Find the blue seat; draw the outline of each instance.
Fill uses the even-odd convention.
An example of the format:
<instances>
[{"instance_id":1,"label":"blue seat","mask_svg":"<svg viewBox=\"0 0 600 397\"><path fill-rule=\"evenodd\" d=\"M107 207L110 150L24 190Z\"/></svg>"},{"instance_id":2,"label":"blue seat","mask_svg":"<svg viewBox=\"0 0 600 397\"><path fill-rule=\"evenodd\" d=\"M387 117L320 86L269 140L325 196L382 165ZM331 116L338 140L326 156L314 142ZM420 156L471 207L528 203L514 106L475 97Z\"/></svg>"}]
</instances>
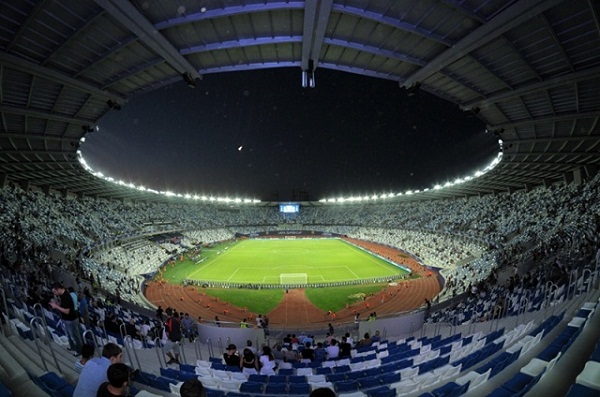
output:
<instances>
[{"instance_id":1,"label":"blue seat","mask_svg":"<svg viewBox=\"0 0 600 397\"><path fill-rule=\"evenodd\" d=\"M330 374L326 375L326 377L327 381L332 383L339 382L347 380L346 378L346 374L342 373L338 374Z\"/></svg>"},{"instance_id":2,"label":"blue seat","mask_svg":"<svg viewBox=\"0 0 600 397\"><path fill-rule=\"evenodd\" d=\"M49 372L39 377L39 382L43 390L47 392L53 397L72 397L74 390L74 386L69 383L63 378L53 372Z\"/></svg>"},{"instance_id":3,"label":"blue seat","mask_svg":"<svg viewBox=\"0 0 600 397\"><path fill-rule=\"evenodd\" d=\"M507 389L515 393L521 392L524 389L533 381L534 377L520 372L517 372L512 378L505 382L502 386Z\"/></svg>"},{"instance_id":4,"label":"blue seat","mask_svg":"<svg viewBox=\"0 0 600 397\"><path fill-rule=\"evenodd\" d=\"M287 377L282 375L272 375L268 377L268 383L287 383Z\"/></svg>"},{"instance_id":5,"label":"blue seat","mask_svg":"<svg viewBox=\"0 0 600 397\"><path fill-rule=\"evenodd\" d=\"M279 369L278 372L279 375L288 376L293 376L295 372L293 368L281 368L283 369Z\"/></svg>"},{"instance_id":6,"label":"blue seat","mask_svg":"<svg viewBox=\"0 0 600 397\"><path fill-rule=\"evenodd\" d=\"M323 375L332 374L333 371L332 371L331 367L318 367L315 369L315 373L318 375Z\"/></svg>"},{"instance_id":7,"label":"blue seat","mask_svg":"<svg viewBox=\"0 0 600 397\"><path fill-rule=\"evenodd\" d=\"M389 385L396 382L400 382L401 380L401 374L399 373L392 372L390 373L385 373L380 375L379 378L380 383L385 385Z\"/></svg>"},{"instance_id":8,"label":"blue seat","mask_svg":"<svg viewBox=\"0 0 600 397\"><path fill-rule=\"evenodd\" d=\"M349 381L343 381L335 383L334 384L335 389L339 392L350 392L357 391L359 386L357 381L355 380L351 380Z\"/></svg>"},{"instance_id":9,"label":"blue seat","mask_svg":"<svg viewBox=\"0 0 600 397\"><path fill-rule=\"evenodd\" d=\"M186 364L181 363L179 366L180 371L185 372L189 372L194 373L195 371L195 367L194 365Z\"/></svg>"},{"instance_id":10,"label":"blue seat","mask_svg":"<svg viewBox=\"0 0 600 397\"><path fill-rule=\"evenodd\" d=\"M307 383L307 380L306 376L302 375L293 375L288 377L288 383L292 384L293 383Z\"/></svg>"},{"instance_id":11,"label":"blue seat","mask_svg":"<svg viewBox=\"0 0 600 397\"><path fill-rule=\"evenodd\" d=\"M170 382L165 378L161 376L151 380L150 386L158 390L170 392L170 385L169 387Z\"/></svg>"},{"instance_id":12,"label":"blue seat","mask_svg":"<svg viewBox=\"0 0 600 397\"><path fill-rule=\"evenodd\" d=\"M310 394L311 388L310 390L310 385L307 383L289 383L288 393L291 395L293 394L302 395L306 396Z\"/></svg>"},{"instance_id":13,"label":"blue seat","mask_svg":"<svg viewBox=\"0 0 600 397\"><path fill-rule=\"evenodd\" d=\"M240 386L240 392L245 393L258 394L262 394L264 389L264 384L265 383L248 381L243 383Z\"/></svg>"},{"instance_id":14,"label":"blue seat","mask_svg":"<svg viewBox=\"0 0 600 397\"><path fill-rule=\"evenodd\" d=\"M268 375L254 374L250 374L248 378L249 383L250 382L254 382L263 383L263 384L268 382Z\"/></svg>"},{"instance_id":15,"label":"blue seat","mask_svg":"<svg viewBox=\"0 0 600 397\"><path fill-rule=\"evenodd\" d=\"M267 394L276 394L278 395L287 394L287 384L285 383L269 383L266 385L265 392Z\"/></svg>"},{"instance_id":16,"label":"blue seat","mask_svg":"<svg viewBox=\"0 0 600 397\"><path fill-rule=\"evenodd\" d=\"M351 369L349 365L341 365L343 366L338 366L333 368L333 372L338 373L343 373L350 372Z\"/></svg>"},{"instance_id":17,"label":"blue seat","mask_svg":"<svg viewBox=\"0 0 600 397\"><path fill-rule=\"evenodd\" d=\"M225 396L225 392L221 390L210 389L208 388L204 388L206 396L207 397L221 397Z\"/></svg>"},{"instance_id":18,"label":"blue seat","mask_svg":"<svg viewBox=\"0 0 600 397\"><path fill-rule=\"evenodd\" d=\"M567 397L597 397L599 393L598 390L593 389L583 385L576 383L570 387L566 396Z\"/></svg>"},{"instance_id":19,"label":"blue seat","mask_svg":"<svg viewBox=\"0 0 600 397\"><path fill-rule=\"evenodd\" d=\"M463 394L468 390L470 384L470 380L464 384L460 385L454 382L449 382L442 386L436 389L432 390L432 394L436 397L457 397Z\"/></svg>"},{"instance_id":20,"label":"blue seat","mask_svg":"<svg viewBox=\"0 0 600 397\"><path fill-rule=\"evenodd\" d=\"M375 377L371 376L369 377L365 377L358 379L359 388L362 390L372 388L380 385L379 379Z\"/></svg>"},{"instance_id":21,"label":"blue seat","mask_svg":"<svg viewBox=\"0 0 600 397\"><path fill-rule=\"evenodd\" d=\"M365 393L370 397L396 397L396 391L395 389L391 389L387 386L380 386Z\"/></svg>"},{"instance_id":22,"label":"blue seat","mask_svg":"<svg viewBox=\"0 0 600 397\"><path fill-rule=\"evenodd\" d=\"M0 383L0 397L13 397L13 395L10 389L7 388L4 384Z\"/></svg>"}]
</instances>

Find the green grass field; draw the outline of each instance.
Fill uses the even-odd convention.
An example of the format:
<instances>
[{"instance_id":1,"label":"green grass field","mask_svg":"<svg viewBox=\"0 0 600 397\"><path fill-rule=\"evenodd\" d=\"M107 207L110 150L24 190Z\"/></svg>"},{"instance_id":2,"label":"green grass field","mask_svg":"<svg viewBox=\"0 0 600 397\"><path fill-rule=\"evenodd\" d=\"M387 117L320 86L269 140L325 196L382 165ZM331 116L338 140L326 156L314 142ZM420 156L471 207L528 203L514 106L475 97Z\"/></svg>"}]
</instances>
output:
<instances>
[{"instance_id":1,"label":"green grass field","mask_svg":"<svg viewBox=\"0 0 600 397\"><path fill-rule=\"evenodd\" d=\"M216 254L211 256L203 255L205 259L191 269L187 275L189 279L237 283L268 284L279 284L281 273L307 273L309 283L324 283L392 276L399 274L402 270L377 257L341 240L335 239L308 239L282 240L267 239L263 240L244 240L228 246L215 248Z\"/></svg>"},{"instance_id":2,"label":"green grass field","mask_svg":"<svg viewBox=\"0 0 600 397\"><path fill-rule=\"evenodd\" d=\"M407 272L375 256L339 239L251 239L218 244L211 248L204 248L199 258L186 257L183 261L178 261L175 267L168 266L162 275L172 283L179 283L185 279L246 284L280 284L280 273L307 273L309 283L330 283L402 275ZM204 292L240 307L246 306L253 312L266 313L276 306L283 296L283 289L269 289L256 290L225 288L206 288ZM307 297L317 306L325 310L338 310L354 302L350 296L354 294L376 292L385 285L361 285L306 289Z\"/></svg>"}]
</instances>

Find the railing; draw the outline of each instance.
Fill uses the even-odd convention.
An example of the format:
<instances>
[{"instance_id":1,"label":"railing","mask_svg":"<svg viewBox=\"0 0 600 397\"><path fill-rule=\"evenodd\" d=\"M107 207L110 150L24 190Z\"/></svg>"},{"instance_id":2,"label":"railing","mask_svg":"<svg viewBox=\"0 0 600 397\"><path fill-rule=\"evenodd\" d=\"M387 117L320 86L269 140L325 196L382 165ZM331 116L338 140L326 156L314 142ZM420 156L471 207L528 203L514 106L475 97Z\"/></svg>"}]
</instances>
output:
<instances>
[{"instance_id":1,"label":"railing","mask_svg":"<svg viewBox=\"0 0 600 397\"><path fill-rule=\"evenodd\" d=\"M130 335L126 335L123 340L125 349L126 349L130 364L132 362L131 357L130 349L133 350L133 355L135 359L137 364L137 368L141 370L141 366L137 352L135 348L133 339Z\"/></svg>"},{"instance_id":2,"label":"railing","mask_svg":"<svg viewBox=\"0 0 600 397\"><path fill-rule=\"evenodd\" d=\"M5 333L4 327L0 325L0 332L4 335L10 335L9 313L5 295L4 288L0 286L0 291L2 299L2 305L3 303L2 310L2 314L6 314L7 324L6 324L8 331ZM0 322L4 320L0 319Z\"/></svg>"},{"instance_id":3,"label":"railing","mask_svg":"<svg viewBox=\"0 0 600 397\"><path fill-rule=\"evenodd\" d=\"M161 338L157 337L154 339L155 349L157 356L158 362L161 367L165 367L167 366L166 361L163 354L162 353L162 343Z\"/></svg>"},{"instance_id":4,"label":"railing","mask_svg":"<svg viewBox=\"0 0 600 397\"><path fill-rule=\"evenodd\" d=\"M40 347L39 342L41 335L39 335L39 330L40 330L38 322L40 323L42 322L39 316L34 316L30 322L30 328L35 345L45 370L48 371L48 367L45 359ZM59 373L63 374L60 366L54 351L52 343L48 343L49 350L53 358L56 368L59 372ZM47 328L42 328L44 329L45 337L48 338L48 332ZM49 340L52 340L51 336Z\"/></svg>"}]
</instances>

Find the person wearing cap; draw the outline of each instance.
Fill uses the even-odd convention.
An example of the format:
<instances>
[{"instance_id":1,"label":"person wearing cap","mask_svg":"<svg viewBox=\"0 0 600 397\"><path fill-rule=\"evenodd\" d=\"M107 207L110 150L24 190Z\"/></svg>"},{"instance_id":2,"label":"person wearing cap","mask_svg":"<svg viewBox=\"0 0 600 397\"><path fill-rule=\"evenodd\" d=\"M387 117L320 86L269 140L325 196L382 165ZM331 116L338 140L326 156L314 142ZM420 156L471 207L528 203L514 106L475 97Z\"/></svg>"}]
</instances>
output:
<instances>
[{"instance_id":1,"label":"person wearing cap","mask_svg":"<svg viewBox=\"0 0 600 397\"><path fill-rule=\"evenodd\" d=\"M81 350L83 342L79 324L79 314L76 309L75 304L70 294L61 283L55 281L52 285L52 292L55 297L50 303L51 308L57 310L60 314L61 319L64 325L65 331L68 338L70 350L72 350L74 355L77 356L81 355Z\"/></svg>"},{"instance_id":2,"label":"person wearing cap","mask_svg":"<svg viewBox=\"0 0 600 397\"><path fill-rule=\"evenodd\" d=\"M238 354L236 345L232 344L229 344L223 356L224 361L227 366L239 366L240 360L240 358Z\"/></svg>"}]
</instances>

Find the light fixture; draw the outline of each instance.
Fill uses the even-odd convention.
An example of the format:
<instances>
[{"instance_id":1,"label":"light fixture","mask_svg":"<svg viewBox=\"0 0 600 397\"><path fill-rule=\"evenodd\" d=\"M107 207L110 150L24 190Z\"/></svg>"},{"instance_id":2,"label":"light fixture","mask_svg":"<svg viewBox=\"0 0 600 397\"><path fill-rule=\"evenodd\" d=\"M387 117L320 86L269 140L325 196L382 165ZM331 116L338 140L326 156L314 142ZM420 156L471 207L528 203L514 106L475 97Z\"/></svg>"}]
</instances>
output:
<instances>
[{"instance_id":1,"label":"light fixture","mask_svg":"<svg viewBox=\"0 0 600 397\"><path fill-rule=\"evenodd\" d=\"M309 58L308 65L308 69L302 71L302 87L305 88L313 88L315 87L314 66L314 60L310 59Z\"/></svg>"},{"instance_id":2,"label":"light fixture","mask_svg":"<svg viewBox=\"0 0 600 397\"><path fill-rule=\"evenodd\" d=\"M410 97L415 96L420 90L421 83L419 82L415 82L411 87L407 88L407 96Z\"/></svg>"},{"instance_id":3,"label":"light fixture","mask_svg":"<svg viewBox=\"0 0 600 397\"><path fill-rule=\"evenodd\" d=\"M190 72L184 72L183 74L182 72L182 77L186 85L190 88L194 88L196 87L196 83L195 80Z\"/></svg>"},{"instance_id":4,"label":"light fixture","mask_svg":"<svg viewBox=\"0 0 600 397\"><path fill-rule=\"evenodd\" d=\"M106 102L110 109L117 110L117 111L121 110L121 105L117 102L111 99L110 99Z\"/></svg>"}]
</instances>

